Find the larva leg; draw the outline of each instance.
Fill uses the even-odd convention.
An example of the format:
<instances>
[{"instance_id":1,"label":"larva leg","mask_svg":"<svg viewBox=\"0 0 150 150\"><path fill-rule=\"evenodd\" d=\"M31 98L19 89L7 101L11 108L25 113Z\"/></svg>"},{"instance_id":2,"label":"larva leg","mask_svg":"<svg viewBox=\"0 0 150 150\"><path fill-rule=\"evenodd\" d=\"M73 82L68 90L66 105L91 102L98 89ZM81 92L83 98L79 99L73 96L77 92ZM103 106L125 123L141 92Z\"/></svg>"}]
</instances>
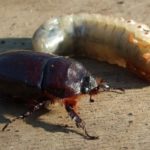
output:
<instances>
[{"instance_id":1,"label":"larva leg","mask_svg":"<svg viewBox=\"0 0 150 150\"><path fill-rule=\"evenodd\" d=\"M45 105L46 101L42 101L44 102L41 102L35 105L33 108L22 115L18 116L19 117L14 118L2 128L2 132L3 131L8 127L8 125L14 122L19 119L23 119L29 116L35 112L36 111L43 107Z\"/></svg>"},{"instance_id":2,"label":"larva leg","mask_svg":"<svg viewBox=\"0 0 150 150\"><path fill-rule=\"evenodd\" d=\"M85 123L80 117L75 110L76 108L77 101L74 99L68 99L64 101L65 107L66 110L71 118L71 119L75 121L76 125L78 128L82 128L85 134L88 139L98 139L98 137L97 136L93 136L89 135L86 129L85 124Z\"/></svg>"}]
</instances>

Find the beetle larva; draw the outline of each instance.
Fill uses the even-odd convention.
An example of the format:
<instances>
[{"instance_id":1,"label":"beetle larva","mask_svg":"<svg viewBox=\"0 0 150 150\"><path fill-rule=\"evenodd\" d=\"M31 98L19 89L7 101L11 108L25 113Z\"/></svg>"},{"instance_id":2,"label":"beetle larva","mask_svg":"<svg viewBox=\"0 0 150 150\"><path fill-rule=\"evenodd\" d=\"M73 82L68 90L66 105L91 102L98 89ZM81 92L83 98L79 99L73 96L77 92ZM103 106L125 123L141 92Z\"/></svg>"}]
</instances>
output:
<instances>
[{"instance_id":1,"label":"beetle larva","mask_svg":"<svg viewBox=\"0 0 150 150\"><path fill-rule=\"evenodd\" d=\"M66 55L85 56L90 58L94 58L98 60L105 61L111 64L116 64L123 67L127 68L134 72L138 75L147 80L150 81L150 28L146 25L136 22L132 20L127 21L122 18L114 18L109 16L105 16L98 14L77 14L75 15L70 15L54 18L48 21L39 27L39 28L35 33L33 37L33 47L35 51L39 51L51 53L59 55Z\"/></svg>"}]
</instances>

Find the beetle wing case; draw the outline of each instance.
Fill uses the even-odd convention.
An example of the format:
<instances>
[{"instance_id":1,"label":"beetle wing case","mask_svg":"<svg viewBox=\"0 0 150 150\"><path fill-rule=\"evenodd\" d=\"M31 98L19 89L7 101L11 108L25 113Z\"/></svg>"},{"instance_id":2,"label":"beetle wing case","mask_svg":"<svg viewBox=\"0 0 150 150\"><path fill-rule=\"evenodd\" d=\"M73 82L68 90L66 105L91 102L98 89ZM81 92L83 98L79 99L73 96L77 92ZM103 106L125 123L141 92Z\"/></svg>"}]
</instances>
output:
<instances>
[{"instance_id":1,"label":"beetle wing case","mask_svg":"<svg viewBox=\"0 0 150 150\"><path fill-rule=\"evenodd\" d=\"M0 91L12 95L24 97L25 96L29 96L33 97L35 94L36 98L40 94L45 90L49 92L51 94L57 97L64 98L64 97L68 97L82 93L81 92L83 78L88 76L92 77L90 73L79 63L73 60L74 59L67 58L60 56L54 56L49 54L37 52L27 51L16 51L14 52L10 52L4 53L0 55ZM95 84L93 84L93 88L97 86L95 82L91 81Z\"/></svg>"},{"instance_id":2,"label":"beetle wing case","mask_svg":"<svg viewBox=\"0 0 150 150\"><path fill-rule=\"evenodd\" d=\"M41 84L43 77L43 72L45 65L49 59L49 57L50 55L40 53L35 53L28 51L17 51L13 52L10 52L4 53L0 55L0 91L4 93L7 93L12 95L25 96L34 94L38 94L41 90Z\"/></svg>"}]
</instances>

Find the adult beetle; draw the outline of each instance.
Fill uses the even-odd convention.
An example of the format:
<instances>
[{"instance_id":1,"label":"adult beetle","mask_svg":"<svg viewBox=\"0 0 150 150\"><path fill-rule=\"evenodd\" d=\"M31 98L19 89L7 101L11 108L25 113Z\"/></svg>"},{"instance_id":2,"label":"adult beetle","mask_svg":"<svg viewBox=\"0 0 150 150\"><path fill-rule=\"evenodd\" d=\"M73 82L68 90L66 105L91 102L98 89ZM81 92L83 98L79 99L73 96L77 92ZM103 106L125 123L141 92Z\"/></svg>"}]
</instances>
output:
<instances>
[{"instance_id":1,"label":"adult beetle","mask_svg":"<svg viewBox=\"0 0 150 150\"><path fill-rule=\"evenodd\" d=\"M17 119L22 119L30 115L35 111L43 107L47 102L53 103L59 99L64 105L66 110L71 118L75 121L76 125L84 130L86 136L90 139L96 139L96 136L90 136L86 130L84 121L80 118L75 109L80 95L88 93L90 96L97 93L101 89L110 90L109 86L99 80L95 80L93 76L79 63L71 59L60 56L54 56L49 54L37 52L27 51L16 51L10 52L0 54L0 92L2 93L11 95L19 98L27 103L29 107L29 111L20 116L15 118L9 123L4 126L2 130L4 131L7 126L11 123Z\"/></svg>"}]
</instances>

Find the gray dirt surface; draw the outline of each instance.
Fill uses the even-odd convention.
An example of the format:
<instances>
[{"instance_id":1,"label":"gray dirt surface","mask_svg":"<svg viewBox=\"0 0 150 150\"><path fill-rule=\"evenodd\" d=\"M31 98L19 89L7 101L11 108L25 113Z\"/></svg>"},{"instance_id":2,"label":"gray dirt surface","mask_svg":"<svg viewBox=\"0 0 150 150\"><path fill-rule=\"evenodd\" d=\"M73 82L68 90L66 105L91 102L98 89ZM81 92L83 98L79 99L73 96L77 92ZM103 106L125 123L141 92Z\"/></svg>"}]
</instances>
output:
<instances>
[{"instance_id":1,"label":"gray dirt surface","mask_svg":"<svg viewBox=\"0 0 150 150\"><path fill-rule=\"evenodd\" d=\"M10 125L5 132L0 131L0 150L79 150L83 149L90 150L150 150L150 105L149 94L150 88L149 84L143 81L133 74L124 69L120 68L116 66L87 59L76 59L83 63L95 76L102 76L111 86L125 88L126 90L125 94L107 93L100 93L94 97L95 101L94 103L89 103L89 96L87 95L81 99L79 108L80 114L85 121L89 132L94 135L94 134L99 136L99 140L88 140L84 139L82 130L76 128L73 121L68 118L67 114L62 106L58 105L51 106L49 111L45 110L39 111L24 121L19 120ZM127 19L133 19L150 25L149 15L150 13L150 0L144 0L82 0L28 0L24 1L18 0L0 0L0 50L27 49L32 49L31 38L35 30L46 20L54 16L66 15L67 14L84 12L93 13L98 13L106 15L112 15L116 17L123 17ZM19 104L16 105L5 101L1 98L0 105L0 128L2 128L9 120L25 111L25 108ZM67 123L68 127L65 126Z\"/></svg>"}]
</instances>

